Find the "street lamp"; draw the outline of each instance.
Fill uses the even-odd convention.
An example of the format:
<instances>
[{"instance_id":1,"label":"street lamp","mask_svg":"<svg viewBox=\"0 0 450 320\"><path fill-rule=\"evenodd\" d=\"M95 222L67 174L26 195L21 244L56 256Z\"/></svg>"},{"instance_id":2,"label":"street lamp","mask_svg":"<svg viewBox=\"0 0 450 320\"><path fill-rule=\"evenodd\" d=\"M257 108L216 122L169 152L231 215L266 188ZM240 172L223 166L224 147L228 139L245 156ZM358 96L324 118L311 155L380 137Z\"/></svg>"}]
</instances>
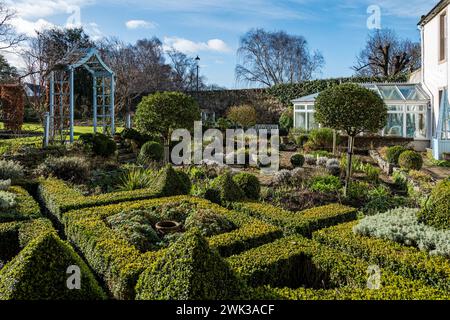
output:
<instances>
[{"instance_id":1,"label":"street lamp","mask_svg":"<svg viewBox=\"0 0 450 320\"><path fill-rule=\"evenodd\" d=\"M197 91L197 95L198 97L199 89L199 65L200 59L198 55L197 56L195 59L196 63L197 74L196 85Z\"/></svg>"}]
</instances>

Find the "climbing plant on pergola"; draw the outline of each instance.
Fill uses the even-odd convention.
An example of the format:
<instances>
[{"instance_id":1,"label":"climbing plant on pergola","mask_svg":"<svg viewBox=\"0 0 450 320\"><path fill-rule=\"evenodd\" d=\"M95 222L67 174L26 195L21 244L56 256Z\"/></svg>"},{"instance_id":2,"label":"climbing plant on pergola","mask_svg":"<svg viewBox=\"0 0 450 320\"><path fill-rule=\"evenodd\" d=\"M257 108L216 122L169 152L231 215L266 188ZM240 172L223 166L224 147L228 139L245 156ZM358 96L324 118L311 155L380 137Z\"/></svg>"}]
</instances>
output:
<instances>
[{"instance_id":1,"label":"climbing plant on pergola","mask_svg":"<svg viewBox=\"0 0 450 320\"><path fill-rule=\"evenodd\" d=\"M115 130L115 112L114 105L115 83L115 74L104 62L95 48L88 49L74 49L52 67L49 73L49 131L50 139L53 141L58 134L63 142L68 133L70 138L70 142L74 142L74 127L75 99L75 72L77 68L83 68L88 71L92 78L93 98L92 96L93 116L93 122L94 132L97 132L98 125L102 125L103 133L108 133L108 126L110 129L110 134L114 136Z\"/></svg>"}]
</instances>

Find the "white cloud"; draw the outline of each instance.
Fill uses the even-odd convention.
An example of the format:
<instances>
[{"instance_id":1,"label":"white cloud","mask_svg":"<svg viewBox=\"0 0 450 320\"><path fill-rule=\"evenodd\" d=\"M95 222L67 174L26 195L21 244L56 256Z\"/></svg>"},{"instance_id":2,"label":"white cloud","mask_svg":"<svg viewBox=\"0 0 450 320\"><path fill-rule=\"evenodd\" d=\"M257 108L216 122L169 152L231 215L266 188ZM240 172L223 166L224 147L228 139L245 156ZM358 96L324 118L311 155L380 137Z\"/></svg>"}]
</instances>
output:
<instances>
[{"instance_id":1,"label":"white cloud","mask_svg":"<svg viewBox=\"0 0 450 320\"><path fill-rule=\"evenodd\" d=\"M48 21L42 18L35 21L32 21L26 20L20 17L19 17L12 19L11 23L18 33L24 34L29 37L35 37L36 35L36 31L40 31L54 27L55 27L55 25Z\"/></svg>"},{"instance_id":2,"label":"white cloud","mask_svg":"<svg viewBox=\"0 0 450 320\"><path fill-rule=\"evenodd\" d=\"M125 24L128 29L152 29L157 27L157 24L153 22L142 20L130 20L125 23Z\"/></svg>"},{"instance_id":3,"label":"white cloud","mask_svg":"<svg viewBox=\"0 0 450 320\"><path fill-rule=\"evenodd\" d=\"M164 46L165 50L175 49L176 50L185 53L195 53L201 51L208 51L219 52L224 53L232 51L228 46L223 40L219 39L212 39L205 42L195 42L187 39L176 37L164 37Z\"/></svg>"},{"instance_id":4,"label":"white cloud","mask_svg":"<svg viewBox=\"0 0 450 320\"><path fill-rule=\"evenodd\" d=\"M40 18L52 16L58 14L71 14L75 10L90 4L94 3L94 0L7 0L7 4L17 11L18 15L24 18L32 19L33 18Z\"/></svg>"}]
</instances>

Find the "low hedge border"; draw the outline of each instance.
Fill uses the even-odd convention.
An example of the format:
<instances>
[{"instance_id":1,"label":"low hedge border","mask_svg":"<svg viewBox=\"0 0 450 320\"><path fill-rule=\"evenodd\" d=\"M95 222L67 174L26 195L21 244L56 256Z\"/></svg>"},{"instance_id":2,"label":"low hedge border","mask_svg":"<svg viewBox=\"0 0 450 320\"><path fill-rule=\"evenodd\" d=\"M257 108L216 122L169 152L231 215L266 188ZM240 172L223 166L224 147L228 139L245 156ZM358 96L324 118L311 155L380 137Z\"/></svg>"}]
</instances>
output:
<instances>
[{"instance_id":1,"label":"low hedge border","mask_svg":"<svg viewBox=\"0 0 450 320\"><path fill-rule=\"evenodd\" d=\"M367 261L367 262L377 264L407 278L425 281L430 286L443 290L450 291L450 262L443 257L433 256L416 248L402 245L393 241L368 237L354 234L352 228L358 222L352 222L317 231L313 234L313 238L317 241L331 247Z\"/></svg>"},{"instance_id":2,"label":"low hedge border","mask_svg":"<svg viewBox=\"0 0 450 320\"><path fill-rule=\"evenodd\" d=\"M313 208L298 212L290 212L274 206L267 204L252 202L238 202L233 205L234 208L247 214L279 227L284 230L285 235L290 235L299 234L307 237L311 237L313 231L317 230L341 223L357 219L357 209L339 204L332 204Z\"/></svg>"},{"instance_id":3,"label":"low hedge border","mask_svg":"<svg viewBox=\"0 0 450 320\"><path fill-rule=\"evenodd\" d=\"M447 300L446 294L438 293L434 289L424 287L418 291L414 288L398 290L393 287L386 287L380 290L352 288L345 287L332 289L322 289L300 288L295 289L287 288L276 288L268 286L255 288L252 293L251 299L256 300L391 300L428 300L432 299L437 300Z\"/></svg>"},{"instance_id":4,"label":"low hedge border","mask_svg":"<svg viewBox=\"0 0 450 320\"><path fill-rule=\"evenodd\" d=\"M251 286L256 287L267 285L281 287L289 285L298 287L304 285L310 288L308 292L329 292L343 290L351 295L366 292L368 277L367 271L370 264L337 250L332 249L317 242L300 236L290 236L231 257L227 259L233 270ZM382 292L379 296L388 299L406 298L413 299L419 297L431 299L450 299L449 294L438 289L430 287L422 281L408 279L381 268L381 287L378 291ZM289 292L301 292L305 289L285 289ZM312 291L312 289L323 289L318 291ZM317 298L323 299L324 297L319 295Z\"/></svg>"},{"instance_id":5,"label":"low hedge border","mask_svg":"<svg viewBox=\"0 0 450 320\"><path fill-rule=\"evenodd\" d=\"M41 218L30 221L13 222L0 224L0 256L9 255L9 261L0 271L0 300L12 300L75 299L106 299L106 295L96 281L88 267L70 246L59 238L50 221L46 219ZM82 290L69 290L66 285L67 276L66 271L69 265L76 265L81 269ZM8 244L8 252L5 252L3 244Z\"/></svg>"},{"instance_id":6,"label":"low hedge border","mask_svg":"<svg viewBox=\"0 0 450 320\"><path fill-rule=\"evenodd\" d=\"M8 210L0 210L0 223L15 221L33 219L41 217L39 205L33 198L24 188L17 186L13 186L8 189L8 191L16 195L16 200L17 204L16 207Z\"/></svg>"},{"instance_id":7,"label":"low hedge border","mask_svg":"<svg viewBox=\"0 0 450 320\"><path fill-rule=\"evenodd\" d=\"M125 202L117 204L71 211L66 213L63 220L68 239L78 247L93 270L103 279L113 295L119 299L131 299L135 296L134 287L140 273L152 263L163 253L164 249L152 252L141 253L105 223L106 217L116 214L124 210L136 210L159 206L169 203L175 203L188 202L201 208L213 210L216 214L224 214L239 227L234 231L209 238L208 241L213 248L218 249L220 253L226 256L254 247L281 237L282 233L280 229L244 215L226 209L203 199L186 196L177 196L173 197L162 198L132 202Z\"/></svg>"}]
</instances>

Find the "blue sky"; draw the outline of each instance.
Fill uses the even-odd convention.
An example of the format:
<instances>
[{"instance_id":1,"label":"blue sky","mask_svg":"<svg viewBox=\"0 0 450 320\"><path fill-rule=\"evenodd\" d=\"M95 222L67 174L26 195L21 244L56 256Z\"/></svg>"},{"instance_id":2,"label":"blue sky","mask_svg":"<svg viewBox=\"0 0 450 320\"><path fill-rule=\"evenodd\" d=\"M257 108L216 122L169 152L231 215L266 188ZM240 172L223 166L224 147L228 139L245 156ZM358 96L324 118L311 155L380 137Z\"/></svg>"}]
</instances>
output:
<instances>
[{"instance_id":1,"label":"blue sky","mask_svg":"<svg viewBox=\"0 0 450 320\"><path fill-rule=\"evenodd\" d=\"M80 23L93 37L114 36L129 43L141 38L156 36L162 40L166 47L174 47L193 57L199 55L201 59L201 73L207 77L209 83L213 83L230 88L236 88L244 86L235 81L234 69L237 61L236 52L240 37L249 29L259 27L269 30L284 30L292 34L302 35L308 40L310 48L319 50L323 53L326 64L320 77L325 78L351 75L356 55L363 47L368 34L367 21L370 15L367 10L370 5L377 5L381 11L381 27L394 29L402 37L419 40L417 25L421 15L425 14L439 1L435 0L289 0L282 1L268 0L146 0L10 0L6 0L19 14L14 24L18 30L32 36L35 30L55 25L63 26ZM18 58L8 54L7 57L16 64L20 64Z\"/></svg>"}]
</instances>

